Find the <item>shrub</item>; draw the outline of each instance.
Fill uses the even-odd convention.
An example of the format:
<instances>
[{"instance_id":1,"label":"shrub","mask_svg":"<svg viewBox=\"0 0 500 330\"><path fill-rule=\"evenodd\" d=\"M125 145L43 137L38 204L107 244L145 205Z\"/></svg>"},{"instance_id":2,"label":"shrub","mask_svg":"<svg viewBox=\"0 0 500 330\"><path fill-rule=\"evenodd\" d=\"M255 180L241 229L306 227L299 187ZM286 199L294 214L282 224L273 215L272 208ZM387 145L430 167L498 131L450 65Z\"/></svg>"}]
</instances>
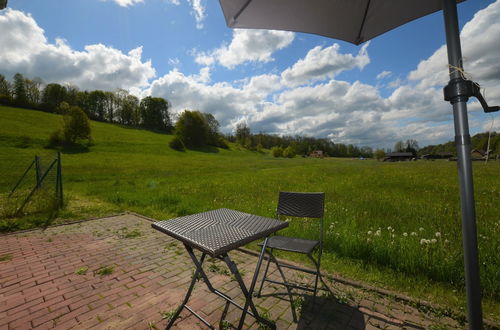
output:
<instances>
[{"instance_id":1,"label":"shrub","mask_svg":"<svg viewBox=\"0 0 500 330\"><path fill-rule=\"evenodd\" d=\"M10 95L0 94L0 104L8 106L13 104L13 100L11 96Z\"/></svg>"},{"instance_id":2,"label":"shrub","mask_svg":"<svg viewBox=\"0 0 500 330\"><path fill-rule=\"evenodd\" d=\"M67 102L64 101L60 103L56 110L56 113L61 114L67 114L69 112L70 106Z\"/></svg>"},{"instance_id":3,"label":"shrub","mask_svg":"<svg viewBox=\"0 0 500 330\"><path fill-rule=\"evenodd\" d=\"M290 158L294 158L296 155L296 153L293 147L289 146L283 150L283 157Z\"/></svg>"},{"instance_id":4,"label":"shrub","mask_svg":"<svg viewBox=\"0 0 500 330\"><path fill-rule=\"evenodd\" d=\"M62 146L64 142L64 137L62 132L61 129L56 129L58 130L53 131L49 137L48 143L46 147L49 148L54 148L60 146Z\"/></svg>"},{"instance_id":5,"label":"shrub","mask_svg":"<svg viewBox=\"0 0 500 330\"><path fill-rule=\"evenodd\" d=\"M216 145L214 146L225 149L229 149L229 145L227 141L225 140L223 136L219 135L218 135L216 139Z\"/></svg>"},{"instance_id":6,"label":"shrub","mask_svg":"<svg viewBox=\"0 0 500 330\"><path fill-rule=\"evenodd\" d=\"M91 141L91 133L90 122L87 116L84 111L80 108L76 106L69 107L68 113L64 115L63 120L64 121L63 128L63 134L65 143L74 144L80 140L87 140L89 144Z\"/></svg>"},{"instance_id":7,"label":"shrub","mask_svg":"<svg viewBox=\"0 0 500 330\"><path fill-rule=\"evenodd\" d=\"M170 141L169 146L173 149L179 151L184 151L185 149L184 143L182 141L179 137L175 136L173 140Z\"/></svg>"},{"instance_id":8,"label":"shrub","mask_svg":"<svg viewBox=\"0 0 500 330\"><path fill-rule=\"evenodd\" d=\"M379 149L377 149L374 153L374 158L380 161L382 159L385 157L385 152L383 150Z\"/></svg>"},{"instance_id":9,"label":"shrub","mask_svg":"<svg viewBox=\"0 0 500 330\"><path fill-rule=\"evenodd\" d=\"M182 140L184 146L189 148L202 146L206 144L208 137L208 127L205 119L202 113L198 111L190 111L186 110L180 115L176 125L175 130L175 134L178 139Z\"/></svg>"},{"instance_id":10,"label":"shrub","mask_svg":"<svg viewBox=\"0 0 500 330\"><path fill-rule=\"evenodd\" d=\"M271 154L275 157L283 157L283 148L278 146L271 148Z\"/></svg>"}]
</instances>

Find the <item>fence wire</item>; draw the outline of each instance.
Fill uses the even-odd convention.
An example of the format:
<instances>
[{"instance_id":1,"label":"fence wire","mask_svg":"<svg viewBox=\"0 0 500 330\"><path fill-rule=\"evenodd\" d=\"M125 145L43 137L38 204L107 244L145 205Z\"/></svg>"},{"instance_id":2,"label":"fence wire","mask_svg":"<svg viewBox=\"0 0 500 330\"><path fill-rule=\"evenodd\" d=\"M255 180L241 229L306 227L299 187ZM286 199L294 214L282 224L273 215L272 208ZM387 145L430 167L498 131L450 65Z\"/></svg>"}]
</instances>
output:
<instances>
[{"instance_id":1,"label":"fence wire","mask_svg":"<svg viewBox=\"0 0 500 330\"><path fill-rule=\"evenodd\" d=\"M60 171L60 159L58 153L50 152L43 152L36 155L19 153L8 157L2 157L2 161L0 177L0 217L4 218L21 217L26 215L39 214L44 214L56 211L62 204L62 177Z\"/></svg>"}]
</instances>

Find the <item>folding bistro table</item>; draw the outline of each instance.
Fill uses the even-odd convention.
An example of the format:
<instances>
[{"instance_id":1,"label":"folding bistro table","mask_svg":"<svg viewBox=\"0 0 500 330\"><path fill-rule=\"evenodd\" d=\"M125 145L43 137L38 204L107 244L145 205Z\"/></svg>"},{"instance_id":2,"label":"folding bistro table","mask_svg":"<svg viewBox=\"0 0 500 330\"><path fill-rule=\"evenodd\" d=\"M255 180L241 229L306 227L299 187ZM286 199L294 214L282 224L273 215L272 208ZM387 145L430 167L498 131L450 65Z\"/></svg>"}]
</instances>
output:
<instances>
[{"instance_id":1,"label":"folding bistro table","mask_svg":"<svg viewBox=\"0 0 500 330\"><path fill-rule=\"evenodd\" d=\"M223 208L210 211L153 223L152 227L183 242L188 253L196 267L190 286L183 301L168 324L166 330L171 327L184 308L213 330L214 327L188 306L187 304L197 279L201 277L210 291L226 300L226 304L221 319L226 315L230 303L243 311L239 322L238 329L243 327L246 314L250 314L259 321L275 329L275 324L260 316L252 300L252 294L254 290L269 235L288 226L287 222ZM203 263L207 255L224 261L237 281L245 297L245 303L242 307L230 297L213 287L203 269ZM245 285L235 263L230 258L227 253L259 238L265 238L249 290ZM200 259L195 255L193 248L202 251Z\"/></svg>"}]
</instances>

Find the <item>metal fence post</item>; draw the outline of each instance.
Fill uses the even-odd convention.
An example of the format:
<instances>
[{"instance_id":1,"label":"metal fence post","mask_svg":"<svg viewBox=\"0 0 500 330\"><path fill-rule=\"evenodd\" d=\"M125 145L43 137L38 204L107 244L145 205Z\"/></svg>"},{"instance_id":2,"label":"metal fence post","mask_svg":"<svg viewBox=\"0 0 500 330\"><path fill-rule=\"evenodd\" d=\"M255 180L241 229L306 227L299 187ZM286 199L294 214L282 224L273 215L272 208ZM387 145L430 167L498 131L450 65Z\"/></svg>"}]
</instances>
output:
<instances>
[{"instance_id":1,"label":"metal fence post","mask_svg":"<svg viewBox=\"0 0 500 330\"><path fill-rule=\"evenodd\" d=\"M61 156L61 152L57 152L57 166L56 193L59 203L59 207L63 207L63 192L62 175Z\"/></svg>"},{"instance_id":2,"label":"metal fence post","mask_svg":"<svg viewBox=\"0 0 500 330\"><path fill-rule=\"evenodd\" d=\"M39 156L35 156L35 168L36 184L36 188L40 188L41 184L41 171L40 158Z\"/></svg>"}]
</instances>

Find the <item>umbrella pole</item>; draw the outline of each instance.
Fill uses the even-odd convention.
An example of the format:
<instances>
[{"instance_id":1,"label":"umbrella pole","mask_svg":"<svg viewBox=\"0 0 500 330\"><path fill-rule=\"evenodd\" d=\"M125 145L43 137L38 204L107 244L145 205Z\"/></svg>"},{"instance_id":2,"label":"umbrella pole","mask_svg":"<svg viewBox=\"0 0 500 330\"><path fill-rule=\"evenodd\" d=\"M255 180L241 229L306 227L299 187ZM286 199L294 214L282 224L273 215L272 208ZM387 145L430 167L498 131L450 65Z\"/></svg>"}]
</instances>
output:
<instances>
[{"instance_id":1,"label":"umbrella pole","mask_svg":"<svg viewBox=\"0 0 500 330\"><path fill-rule=\"evenodd\" d=\"M471 139L469 133L467 110L467 104L468 96L457 92L451 100L453 108L455 131L455 142L457 151L462 221L462 229L464 256L464 261L469 329L482 329L482 316L477 237L474 192L472 173L472 166L470 150ZM443 0L443 10L445 25L448 56L450 67L450 84L459 84L463 79L460 70L463 70L460 37L459 33L456 0Z\"/></svg>"}]
</instances>

